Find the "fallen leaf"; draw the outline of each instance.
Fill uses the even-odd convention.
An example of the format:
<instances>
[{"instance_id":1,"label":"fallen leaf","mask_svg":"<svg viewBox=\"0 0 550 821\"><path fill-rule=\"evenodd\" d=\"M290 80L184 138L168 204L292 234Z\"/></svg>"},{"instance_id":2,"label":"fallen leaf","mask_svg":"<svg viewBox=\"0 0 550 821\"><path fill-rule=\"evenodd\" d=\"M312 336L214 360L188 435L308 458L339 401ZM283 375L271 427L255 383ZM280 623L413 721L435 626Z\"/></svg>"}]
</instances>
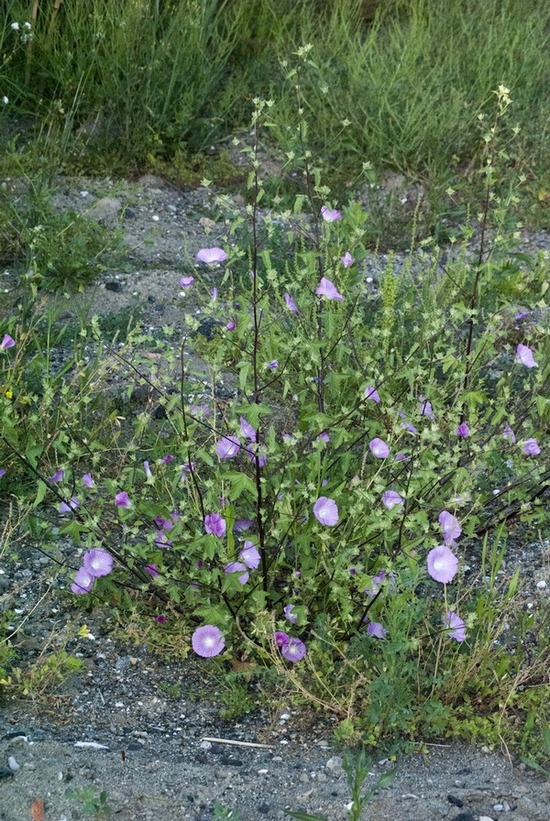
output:
<instances>
[{"instance_id":1,"label":"fallen leaf","mask_svg":"<svg viewBox=\"0 0 550 821\"><path fill-rule=\"evenodd\" d=\"M32 802L31 809L31 815L32 821L44 821L45 817L44 799L38 799Z\"/></svg>"}]
</instances>

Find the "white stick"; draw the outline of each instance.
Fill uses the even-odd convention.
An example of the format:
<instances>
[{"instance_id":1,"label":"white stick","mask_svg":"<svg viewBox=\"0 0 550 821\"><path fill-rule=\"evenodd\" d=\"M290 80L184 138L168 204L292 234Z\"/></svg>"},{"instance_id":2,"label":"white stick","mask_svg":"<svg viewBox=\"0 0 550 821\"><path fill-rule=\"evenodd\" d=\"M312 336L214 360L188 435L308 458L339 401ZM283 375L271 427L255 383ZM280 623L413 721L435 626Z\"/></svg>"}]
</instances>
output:
<instances>
[{"instance_id":1,"label":"white stick","mask_svg":"<svg viewBox=\"0 0 550 821\"><path fill-rule=\"evenodd\" d=\"M267 749L273 748L273 745L263 744L259 743L247 742L242 741L208 737L203 737L202 741L238 746L247 747Z\"/></svg>"}]
</instances>

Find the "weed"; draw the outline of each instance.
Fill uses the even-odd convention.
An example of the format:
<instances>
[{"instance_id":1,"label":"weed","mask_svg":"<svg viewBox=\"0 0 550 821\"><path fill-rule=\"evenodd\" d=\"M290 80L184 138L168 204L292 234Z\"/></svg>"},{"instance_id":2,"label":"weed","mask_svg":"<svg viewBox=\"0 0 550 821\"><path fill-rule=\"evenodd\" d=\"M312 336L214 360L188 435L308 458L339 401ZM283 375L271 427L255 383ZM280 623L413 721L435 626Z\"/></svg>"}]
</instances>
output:
<instances>
[{"instance_id":1,"label":"weed","mask_svg":"<svg viewBox=\"0 0 550 821\"><path fill-rule=\"evenodd\" d=\"M99 821L106 821L113 817L113 811L108 802L108 793L104 790L98 793L93 787L88 787L79 789L71 789L66 791L66 796L71 799L80 803L84 812Z\"/></svg>"}]
</instances>

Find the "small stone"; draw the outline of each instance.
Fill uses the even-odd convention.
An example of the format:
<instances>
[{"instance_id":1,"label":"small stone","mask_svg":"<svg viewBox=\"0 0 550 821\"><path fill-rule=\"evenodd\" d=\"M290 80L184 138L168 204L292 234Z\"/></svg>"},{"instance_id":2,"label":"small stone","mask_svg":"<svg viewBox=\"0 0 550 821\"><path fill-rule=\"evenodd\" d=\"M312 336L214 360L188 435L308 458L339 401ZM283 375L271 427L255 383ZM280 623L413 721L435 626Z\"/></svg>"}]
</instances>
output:
<instances>
[{"instance_id":1,"label":"small stone","mask_svg":"<svg viewBox=\"0 0 550 821\"><path fill-rule=\"evenodd\" d=\"M319 782L323 782L323 783L327 781L327 776L323 773L321 772L317 774L317 779Z\"/></svg>"},{"instance_id":2,"label":"small stone","mask_svg":"<svg viewBox=\"0 0 550 821\"><path fill-rule=\"evenodd\" d=\"M545 580L541 580L536 583L536 587L541 590L544 590L547 586L547 584Z\"/></svg>"},{"instance_id":3,"label":"small stone","mask_svg":"<svg viewBox=\"0 0 550 821\"><path fill-rule=\"evenodd\" d=\"M305 783L309 783L310 779L309 774L304 772L302 773L301 773L299 778L300 782Z\"/></svg>"},{"instance_id":4,"label":"small stone","mask_svg":"<svg viewBox=\"0 0 550 821\"><path fill-rule=\"evenodd\" d=\"M495 820L488 816L479 816L479 821L493 821Z\"/></svg>"},{"instance_id":5,"label":"small stone","mask_svg":"<svg viewBox=\"0 0 550 821\"><path fill-rule=\"evenodd\" d=\"M120 282L114 281L109 281L105 283L105 289L112 292L120 292L124 289Z\"/></svg>"},{"instance_id":6,"label":"small stone","mask_svg":"<svg viewBox=\"0 0 550 821\"><path fill-rule=\"evenodd\" d=\"M333 756L326 762L325 767L332 772L340 771L342 768L342 758L339 756Z\"/></svg>"},{"instance_id":7,"label":"small stone","mask_svg":"<svg viewBox=\"0 0 550 821\"><path fill-rule=\"evenodd\" d=\"M157 215L153 215L152 218L153 221L158 222L160 219L161 218Z\"/></svg>"},{"instance_id":8,"label":"small stone","mask_svg":"<svg viewBox=\"0 0 550 821\"><path fill-rule=\"evenodd\" d=\"M6 778L13 777L13 772L8 768L0 768L0 780L2 780Z\"/></svg>"},{"instance_id":9,"label":"small stone","mask_svg":"<svg viewBox=\"0 0 550 821\"><path fill-rule=\"evenodd\" d=\"M281 721L286 721L290 719L290 715L287 713L282 713L280 716Z\"/></svg>"},{"instance_id":10,"label":"small stone","mask_svg":"<svg viewBox=\"0 0 550 821\"><path fill-rule=\"evenodd\" d=\"M14 756L10 756L8 759L8 765L9 769L13 772L18 772L21 768L21 766L17 761Z\"/></svg>"},{"instance_id":11,"label":"small stone","mask_svg":"<svg viewBox=\"0 0 550 821\"><path fill-rule=\"evenodd\" d=\"M504 805L501 803L495 803L492 808L496 812L503 812L504 810Z\"/></svg>"}]
</instances>

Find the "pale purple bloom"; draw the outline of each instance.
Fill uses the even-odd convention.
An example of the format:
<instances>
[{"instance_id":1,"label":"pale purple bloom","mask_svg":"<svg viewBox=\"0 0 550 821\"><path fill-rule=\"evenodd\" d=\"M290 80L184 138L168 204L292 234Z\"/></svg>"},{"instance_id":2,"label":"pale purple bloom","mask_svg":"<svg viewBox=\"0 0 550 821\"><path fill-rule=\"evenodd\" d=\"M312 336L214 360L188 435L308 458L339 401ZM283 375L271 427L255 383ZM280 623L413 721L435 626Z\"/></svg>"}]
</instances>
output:
<instances>
[{"instance_id":1,"label":"pale purple bloom","mask_svg":"<svg viewBox=\"0 0 550 821\"><path fill-rule=\"evenodd\" d=\"M225 644L224 638L218 627L213 625L205 625L195 630L192 637L192 645L193 649L197 655L207 658L217 656L223 651Z\"/></svg>"},{"instance_id":2,"label":"pale purple bloom","mask_svg":"<svg viewBox=\"0 0 550 821\"><path fill-rule=\"evenodd\" d=\"M226 521L219 513L212 513L204 517L204 527L207 534L213 535L219 538L224 536L226 532Z\"/></svg>"},{"instance_id":3,"label":"pale purple bloom","mask_svg":"<svg viewBox=\"0 0 550 821\"><path fill-rule=\"evenodd\" d=\"M172 547L173 543L167 536L163 530L158 530L155 535L155 540L154 542L157 547L161 549L166 549Z\"/></svg>"},{"instance_id":4,"label":"pale purple bloom","mask_svg":"<svg viewBox=\"0 0 550 821\"><path fill-rule=\"evenodd\" d=\"M387 458L390 452L390 448L384 441L379 438L375 438L369 442L369 448L372 454L377 458L383 459Z\"/></svg>"},{"instance_id":5,"label":"pale purple bloom","mask_svg":"<svg viewBox=\"0 0 550 821\"><path fill-rule=\"evenodd\" d=\"M512 444L516 443L516 438L515 434L513 430L508 423L505 426L503 433L503 437Z\"/></svg>"},{"instance_id":6,"label":"pale purple bloom","mask_svg":"<svg viewBox=\"0 0 550 821\"><path fill-rule=\"evenodd\" d=\"M439 514L438 521L442 528L444 537L445 544L449 544L455 540L461 535L462 531L460 524L457 518L447 511L445 510Z\"/></svg>"},{"instance_id":7,"label":"pale purple bloom","mask_svg":"<svg viewBox=\"0 0 550 821\"><path fill-rule=\"evenodd\" d=\"M166 454L166 455L162 457L160 461L164 464L168 464L174 461L175 460L175 456L171 454Z\"/></svg>"},{"instance_id":8,"label":"pale purple bloom","mask_svg":"<svg viewBox=\"0 0 550 821\"><path fill-rule=\"evenodd\" d=\"M299 639L294 637L290 637L287 643L283 644L281 651L284 658L289 661L294 663L302 660L305 656L307 652L305 644Z\"/></svg>"},{"instance_id":9,"label":"pale purple bloom","mask_svg":"<svg viewBox=\"0 0 550 821\"><path fill-rule=\"evenodd\" d=\"M127 492L125 491L121 491L115 495L115 504L119 507L127 509L131 508L132 504Z\"/></svg>"},{"instance_id":10,"label":"pale purple bloom","mask_svg":"<svg viewBox=\"0 0 550 821\"><path fill-rule=\"evenodd\" d=\"M376 389L372 386L367 386L364 392L365 399L370 399L376 403L380 403L381 401L379 394Z\"/></svg>"},{"instance_id":11,"label":"pale purple bloom","mask_svg":"<svg viewBox=\"0 0 550 821\"><path fill-rule=\"evenodd\" d=\"M394 460L395 461L403 461L407 459L408 457L406 453L400 452L395 455Z\"/></svg>"},{"instance_id":12,"label":"pale purple bloom","mask_svg":"<svg viewBox=\"0 0 550 821\"><path fill-rule=\"evenodd\" d=\"M218 291L217 287L212 287L214 288L210 289L211 300L214 302L217 300L218 292Z\"/></svg>"},{"instance_id":13,"label":"pale purple bloom","mask_svg":"<svg viewBox=\"0 0 550 821\"><path fill-rule=\"evenodd\" d=\"M324 221L329 222L333 222L342 220L342 213L335 209L330 209L326 206L322 206L321 210L321 214Z\"/></svg>"},{"instance_id":14,"label":"pale purple bloom","mask_svg":"<svg viewBox=\"0 0 550 821\"><path fill-rule=\"evenodd\" d=\"M455 613L452 611L447 611L442 618L442 622L446 630L449 637L454 639L458 642L463 642L466 638L466 634L464 621Z\"/></svg>"},{"instance_id":15,"label":"pale purple bloom","mask_svg":"<svg viewBox=\"0 0 550 821\"><path fill-rule=\"evenodd\" d=\"M178 517L176 513L174 520L165 518L161 515L157 515L153 520L155 524L158 528L163 530L168 531L172 530Z\"/></svg>"},{"instance_id":16,"label":"pale purple bloom","mask_svg":"<svg viewBox=\"0 0 550 821\"><path fill-rule=\"evenodd\" d=\"M382 495L382 502L387 509L390 510L394 508L395 506L402 505L404 501L400 494L398 492L391 490L386 490Z\"/></svg>"},{"instance_id":17,"label":"pale purple bloom","mask_svg":"<svg viewBox=\"0 0 550 821\"><path fill-rule=\"evenodd\" d=\"M528 313L527 311L523 310L522 310L515 314L514 318L516 321L520 321L527 317Z\"/></svg>"},{"instance_id":18,"label":"pale purple bloom","mask_svg":"<svg viewBox=\"0 0 550 821\"><path fill-rule=\"evenodd\" d=\"M235 435L229 435L221 438L217 443L215 449L218 456L221 460L232 458L236 456L240 450L241 444L240 440Z\"/></svg>"},{"instance_id":19,"label":"pale purple bloom","mask_svg":"<svg viewBox=\"0 0 550 821\"><path fill-rule=\"evenodd\" d=\"M535 438L530 438L524 441L523 448L523 453L528 456L534 456L540 454L541 451L537 441Z\"/></svg>"},{"instance_id":20,"label":"pale purple bloom","mask_svg":"<svg viewBox=\"0 0 550 821\"><path fill-rule=\"evenodd\" d=\"M382 569L381 571L372 577L371 586L365 589L365 594L370 597L375 596L379 591L383 583L386 578L386 570ZM394 578L392 574L389 578Z\"/></svg>"},{"instance_id":21,"label":"pale purple bloom","mask_svg":"<svg viewBox=\"0 0 550 821\"><path fill-rule=\"evenodd\" d=\"M244 546L239 555L244 564L251 569L256 569L260 563L260 555L256 546L250 541L245 541Z\"/></svg>"},{"instance_id":22,"label":"pale purple bloom","mask_svg":"<svg viewBox=\"0 0 550 821\"><path fill-rule=\"evenodd\" d=\"M522 344L518 344L516 351L516 358L518 362L528 368L538 367L538 364L535 362L532 350L529 347Z\"/></svg>"},{"instance_id":23,"label":"pale purple bloom","mask_svg":"<svg viewBox=\"0 0 550 821\"><path fill-rule=\"evenodd\" d=\"M314 515L321 525L332 526L337 524L339 516L338 512L338 508L334 500L323 496L316 501L313 508Z\"/></svg>"},{"instance_id":24,"label":"pale purple bloom","mask_svg":"<svg viewBox=\"0 0 550 821\"><path fill-rule=\"evenodd\" d=\"M340 259L346 269L352 266L355 262L356 261L350 253L349 251L346 251L344 255L345 256L340 257Z\"/></svg>"},{"instance_id":25,"label":"pale purple bloom","mask_svg":"<svg viewBox=\"0 0 550 821\"><path fill-rule=\"evenodd\" d=\"M253 520L249 518L243 518L235 520L233 527L233 532L237 533L248 530L253 524Z\"/></svg>"},{"instance_id":26,"label":"pale purple bloom","mask_svg":"<svg viewBox=\"0 0 550 821\"><path fill-rule=\"evenodd\" d=\"M232 331L236 329L237 327L237 325L235 321L229 321L225 326L225 330L230 331Z\"/></svg>"},{"instance_id":27,"label":"pale purple bloom","mask_svg":"<svg viewBox=\"0 0 550 821\"><path fill-rule=\"evenodd\" d=\"M159 574L158 570L158 566L155 564L151 564L146 566L145 566L144 570L153 577L157 577Z\"/></svg>"},{"instance_id":28,"label":"pale purple bloom","mask_svg":"<svg viewBox=\"0 0 550 821\"><path fill-rule=\"evenodd\" d=\"M420 414L434 420L435 418L431 404L424 396L419 396L419 408Z\"/></svg>"},{"instance_id":29,"label":"pale purple bloom","mask_svg":"<svg viewBox=\"0 0 550 821\"><path fill-rule=\"evenodd\" d=\"M200 249L196 256L196 260L209 264L214 264L223 262L228 259L227 253L218 247L214 247L210 248Z\"/></svg>"},{"instance_id":30,"label":"pale purple bloom","mask_svg":"<svg viewBox=\"0 0 550 821\"><path fill-rule=\"evenodd\" d=\"M297 615L292 612L295 606L294 604L288 604L283 608L283 612L286 619L288 621L292 624L295 624L297 621Z\"/></svg>"},{"instance_id":31,"label":"pale purple bloom","mask_svg":"<svg viewBox=\"0 0 550 821\"><path fill-rule=\"evenodd\" d=\"M194 277L192 276L184 276L179 280L179 284L182 288L186 288L190 287L193 283L194 281Z\"/></svg>"},{"instance_id":32,"label":"pale purple bloom","mask_svg":"<svg viewBox=\"0 0 550 821\"><path fill-rule=\"evenodd\" d=\"M247 439L252 442L256 442L257 436L256 430L254 428L245 418L241 416L240 419L240 427L241 435Z\"/></svg>"},{"instance_id":33,"label":"pale purple bloom","mask_svg":"<svg viewBox=\"0 0 550 821\"><path fill-rule=\"evenodd\" d=\"M458 571L458 559L446 545L440 545L430 551L427 558L427 567L429 575L435 580L441 583L450 583Z\"/></svg>"},{"instance_id":34,"label":"pale purple bloom","mask_svg":"<svg viewBox=\"0 0 550 821\"><path fill-rule=\"evenodd\" d=\"M320 440L324 442L324 443L328 443L330 442L330 438L329 434L325 431L323 431L316 437L316 441Z\"/></svg>"},{"instance_id":35,"label":"pale purple bloom","mask_svg":"<svg viewBox=\"0 0 550 821\"><path fill-rule=\"evenodd\" d=\"M249 579L249 574L247 568L245 564L240 562L231 562L226 565L224 569L226 574L236 573L240 573L238 579L241 585L245 585Z\"/></svg>"},{"instance_id":36,"label":"pale purple bloom","mask_svg":"<svg viewBox=\"0 0 550 821\"><path fill-rule=\"evenodd\" d=\"M290 641L290 637L285 632L279 631L274 632L274 641L277 647L280 649L284 646Z\"/></svg>"},{"instance_id":37,"label":"pale purple bloom","mask_svg":"<svg viewBox=\"0 0 550 821\"><path fill-rule=\"evenodd\" d=\"M387 632L386 628L384 628L382 624L378 622L370 621L366 629L367 635L378 638L378 639L382 639L386 636Z\"/></svg>"},{"instance_id":38,"label":"pale purple bloom","mask_svg":"<svg viewBox=\"0 0 550 821\"><path fill-rule=\"evenodd\" d=\"M91 473L86 473L81 477L81 481L84 487L90 489L95 487L95 483L92 477Z\"/></svg>"},{"instance_id":39,"label":"pale purple bloom","mask_svg":"<svg viewBox=\"0 0 550 821\"><path fill-rule=\"evenodd\" d=\"M62 469L57 469L52 476L49 477L49 481L56 483L62 481L64 477L65 473Z\"/></svg>"},{"instance_id":40,"label":"pale purple bloom","mask_svg":"<svg viewBox=\"0 0 550 821\"><path fill-rule=\"evenodd\" d=\"M82 565L76 573L70 588L73 593L80 595L90 592L94 582L94 578Z\"/></svg>"},{"instance_id":41,"label":"pale purple bloom","mask_svg":"<svg viewBox=\"0 0 550 821\"><path fill-rule=\"evenodd\" d=\"M5 474L6 476L7 470L3 468L1 469L0 470L0 478L2 478Z\"/></svg>"},{"instance_id":42,"label":"pale purple bloom","mask_svg":"<svg viewBox=\"0 0 550 821\"><path fill-rule=\"evenodd\" d=\"M65 514L76 510L79 506L79 501L76 497L72 497L68 502L61 502L58 508L59 513Z\"/></svg>"},{"instance_id":43,"label":"pale purple bloom","mask_svg":"<svg viewBox=\"0 0 550 821\"><path fill-rule=\"evenodd\" d=\"M14 340L9 334L5 334L0 345L0 349L5 350L6 350L15 346L15 344L16 344Z\"/></svg>"},{"instance_id":44,"label":"pale purple bloom","mask_svg":"<svg viewBox=\"0 0 550 821\"><path fill-rule=\"evenodd\" d=\"M259 467L262 468L267 464L267 455L264 450L253 449L248 447L246 450L247 455L251 462L255 463L255 461L257 458Z\"/></svg>"},{"instance_id":45,"label":"pale purple bloom","mask_svg":"<svg viewBox=\"0 0 550 821\"><path fill-rule=\"evenodd\" d=\"M407 421L405 413L401 411L399 414L399 417L405 420L402 424L402 428L414 434L418 433L418 431L416 427L411 423Z\"/></svg>"},{"instance_id":46,"label":"pale purple bloom","mask_svg":"<svg viewBox=\"0 0 550 821\"><path fill-rule=\"evenodd\" d=\"M160 614L155 617L155 621L156 621L161 624L166 622L167 618L165 615L161 614Z\"/></svg>"},{"instance_id":47,"label":"pale purple bloom","mask_svg":"<svg viewBox=\"0 0 550 821\"><path fill-rule=\"evenodd\" d=\"M296 313L300 313L300 312L296 304L291 295L287 291L284 295L285 302L288 309L292 312Z\"/></svg>"},{"instance_id":48,"label":"pale purple bloom","mask_svg":"<svg viewBox=\"0 0 550 821\"><path fill-rule=\"evenodd\" d=\"M112 571L113 565L113 558L109 552L101 548L98 548L90 550L84 554L83 561L83 566L88 573L95 578L106 576Z\"/></svg>"},{"instance_id":49,"label":"pale purple bloom","mask_svg":"<svg viewBox=\"0 0 550 821\"><path fill-rule=\"evenodd\" d=\"M266 367L270 369L276 369L279 367L279 363L278 360L275 359L267 363Z\"/></svg>"},{"instance_id":50,"label":"pale purple bloom","mask_svg":"<svg viewBox=\"0 0 550 821\"><path fill-rule=\"evenodd\" d=\"M315 293L320 296L325 296L327 299L332 300L343 301L344 297L339 293L335 285L329 280L325 277L322 277L316 290L315 289Z\"/></svg>"},{"instance_id":51,"label":"pale purple bloom","mask_svg":"<svg viewBox=\"0 0 550 821\"><path fill-rule=\"evenodd\" d=\"M468 424L465 422L463 422L456 428L455 433L458 438L468 438L470 435L470 430Z\"/></svg>"},{"instance_id":52,"label":"pale purple bloom","mask_svg":"<svg viewBox=\"0 0 550 821\"><path fill-rule=\"evenodd\" d=\"M152 471L151 471L149 462L146 459L143 463L144 470L147 478L148 479L154 478L153 477Z\"/></svg>"}]
</instances>

